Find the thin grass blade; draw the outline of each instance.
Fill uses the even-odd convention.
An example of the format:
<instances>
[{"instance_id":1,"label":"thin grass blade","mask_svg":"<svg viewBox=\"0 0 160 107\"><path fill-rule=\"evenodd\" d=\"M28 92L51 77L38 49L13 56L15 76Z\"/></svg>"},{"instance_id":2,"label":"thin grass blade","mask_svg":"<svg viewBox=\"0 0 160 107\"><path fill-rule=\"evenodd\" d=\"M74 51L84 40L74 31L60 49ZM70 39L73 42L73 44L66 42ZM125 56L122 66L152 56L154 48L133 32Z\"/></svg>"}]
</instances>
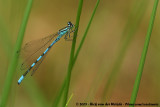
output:
<instances>
[{"instance_id":1,"label":"thin grass blade","mask_svg":"<svg viewBox=\"0 0 160 107\"><path fill-rule=\"evenodd\" d=\"M157 9L159 0L155 0L154 3L153 9L152 11L151 18L150 20L148 29L145 41L144 46L141 57L138 70L136 78L134 85L133 90L131 97L130 104L135 104L135 103L137 96L139 88L142 75L144 66L147 53L148 49L151 36L154 23ZM130 105L129 107L134 107L134 105Z\"/></svg>"},{"instance_id":2,"label":"thin grass blade","mask_svg":"<svg viewBox=\"0 0 160 107\"><path fill-rule=\"evenodd\" d=\"M1 103L0 105L1 107L5 107L6 106L9 95L9 91L10 93L12 83L14 76L15 71L17 66L19 54L18 52L20 49L22 44L25 31L29 16L31 10L32 4L33 1L31 0L29 0L24 14L24 19L23 17L22 23L20 27L19 33L18 35L16 44L14 50L13 55L11 59L11 61L9 65L6 79L4 86L2 97Z\"/></svg>"},{"instance_id":3,"label":"thin grass blade","mask_svg":"<svg viewBox=\"0 0 160 107\"><path fill-rule=\"evenodd\" d=\"M78 30L80 18L83 4L83 0L79 0L79 4L77 14L75 28L77 28L77 29L74 33L73 41L72 42L72 46L71 50L69 63L68 68L67 74L65 87L64 94L64 99L63 106L65 106L66 105L68 96L69 88L70 81L72 68L73 66L73 61L75 49L76 41Z\"/></svg>"}]
</instances>

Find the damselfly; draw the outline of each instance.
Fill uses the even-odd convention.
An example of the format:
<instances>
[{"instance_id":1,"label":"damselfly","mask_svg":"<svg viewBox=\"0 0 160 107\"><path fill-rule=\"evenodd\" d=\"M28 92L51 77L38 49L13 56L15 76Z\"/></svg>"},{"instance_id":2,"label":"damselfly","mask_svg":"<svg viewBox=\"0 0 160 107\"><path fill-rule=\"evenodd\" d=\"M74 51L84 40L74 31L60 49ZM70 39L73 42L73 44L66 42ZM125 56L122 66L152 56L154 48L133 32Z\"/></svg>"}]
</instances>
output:
<instances>
[{"instance_id":1,"label":"damselfly","mask_svg":"<svg viewBox=\"0 0 160 107\"><path fill-rule=\"evenodd\" d=\"M60 40L63 35L64 37L67 41L69 37L70 39L70 33L74 32L75 30L76 29L72 30L74 27L74 25L70 22L67 23L69 24L65 27L61 29L56 33L47 37L44 38L40 41L43 41L44 44L41 43L38 49L34 50L34 52L32 51L33 52L29 52L31 53L24 61L21 65L21 68L19 69L24 70L26 69L25 73L19 78L18 83L19 84L20 84L26 75L31 71L32 71L31 75L33 75L33 74L37 69L42 62L46 55L54 44ZM30 42L28 43L24 46L24 50L25 49L30 46L32 46ZM39 56L35 55L38 53L39 53ZM36 59L34 58L32 57L36 57ZM42 51L43 50L45 51Z\"/></svg>"}]
</instances>

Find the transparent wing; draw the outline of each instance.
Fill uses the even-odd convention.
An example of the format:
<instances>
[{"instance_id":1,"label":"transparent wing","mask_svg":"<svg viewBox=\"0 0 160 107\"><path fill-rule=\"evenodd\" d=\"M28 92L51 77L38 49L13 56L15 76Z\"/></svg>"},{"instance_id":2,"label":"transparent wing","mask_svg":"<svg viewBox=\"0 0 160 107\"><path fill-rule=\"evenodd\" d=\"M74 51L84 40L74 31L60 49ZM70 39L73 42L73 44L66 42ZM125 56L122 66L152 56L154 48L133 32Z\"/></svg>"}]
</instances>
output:
<instances>
[{"instance_id":1,"label":"transparent wing","mask_svg":"<svg viewBox=\"0 0 160 107\"><path fill-rule=\"evenodd\" d=\"M33 62L35 62L40 55L44 52L47 47L49 47L49 45L53 42L55 38L58 34L59 33L56 33L54 34L41 39L36 40L26 43L24 47L22 49L20 55L22 58L23 59L24 59L22 62L20 69L21 70L25 70L29 68Z\"/></svg>"}]
</instances>

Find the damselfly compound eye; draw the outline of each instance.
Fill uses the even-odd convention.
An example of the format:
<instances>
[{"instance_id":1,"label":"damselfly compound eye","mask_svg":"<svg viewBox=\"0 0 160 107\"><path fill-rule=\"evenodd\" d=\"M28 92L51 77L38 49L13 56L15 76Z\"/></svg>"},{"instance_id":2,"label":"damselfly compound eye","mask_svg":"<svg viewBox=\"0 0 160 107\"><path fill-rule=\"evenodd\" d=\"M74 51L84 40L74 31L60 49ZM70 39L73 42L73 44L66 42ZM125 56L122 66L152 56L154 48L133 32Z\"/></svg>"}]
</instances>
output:
<instances>
[{"instance_id":1,"label":"damselfly compound eye","mask_svg":"<svg viewBox=\"0 0 160 107\"><path fill-rule=\"evenodd\" d=\"M73 27L73 25L69 20L68 25L69 27Z\"/></svg>"}]
</instances>

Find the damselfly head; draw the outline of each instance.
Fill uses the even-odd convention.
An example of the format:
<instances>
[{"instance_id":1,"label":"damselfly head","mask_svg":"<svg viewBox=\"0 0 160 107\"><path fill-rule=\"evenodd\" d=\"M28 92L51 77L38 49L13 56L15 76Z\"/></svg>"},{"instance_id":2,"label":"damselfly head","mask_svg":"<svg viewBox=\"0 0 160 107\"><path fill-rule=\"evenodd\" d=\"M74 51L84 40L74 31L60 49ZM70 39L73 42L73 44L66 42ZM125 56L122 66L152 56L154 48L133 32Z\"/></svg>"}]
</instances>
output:
<instances>
[{"instance_id":1,"label":"damselfly head","mask_svg":"<svg viewBox=\"0 0 160 107\"><path fill-rule=\"evenodd\" d=\"M69 20L68 25L68 26L72 28L74 26Z\"/></svg>"}]
</instances>

